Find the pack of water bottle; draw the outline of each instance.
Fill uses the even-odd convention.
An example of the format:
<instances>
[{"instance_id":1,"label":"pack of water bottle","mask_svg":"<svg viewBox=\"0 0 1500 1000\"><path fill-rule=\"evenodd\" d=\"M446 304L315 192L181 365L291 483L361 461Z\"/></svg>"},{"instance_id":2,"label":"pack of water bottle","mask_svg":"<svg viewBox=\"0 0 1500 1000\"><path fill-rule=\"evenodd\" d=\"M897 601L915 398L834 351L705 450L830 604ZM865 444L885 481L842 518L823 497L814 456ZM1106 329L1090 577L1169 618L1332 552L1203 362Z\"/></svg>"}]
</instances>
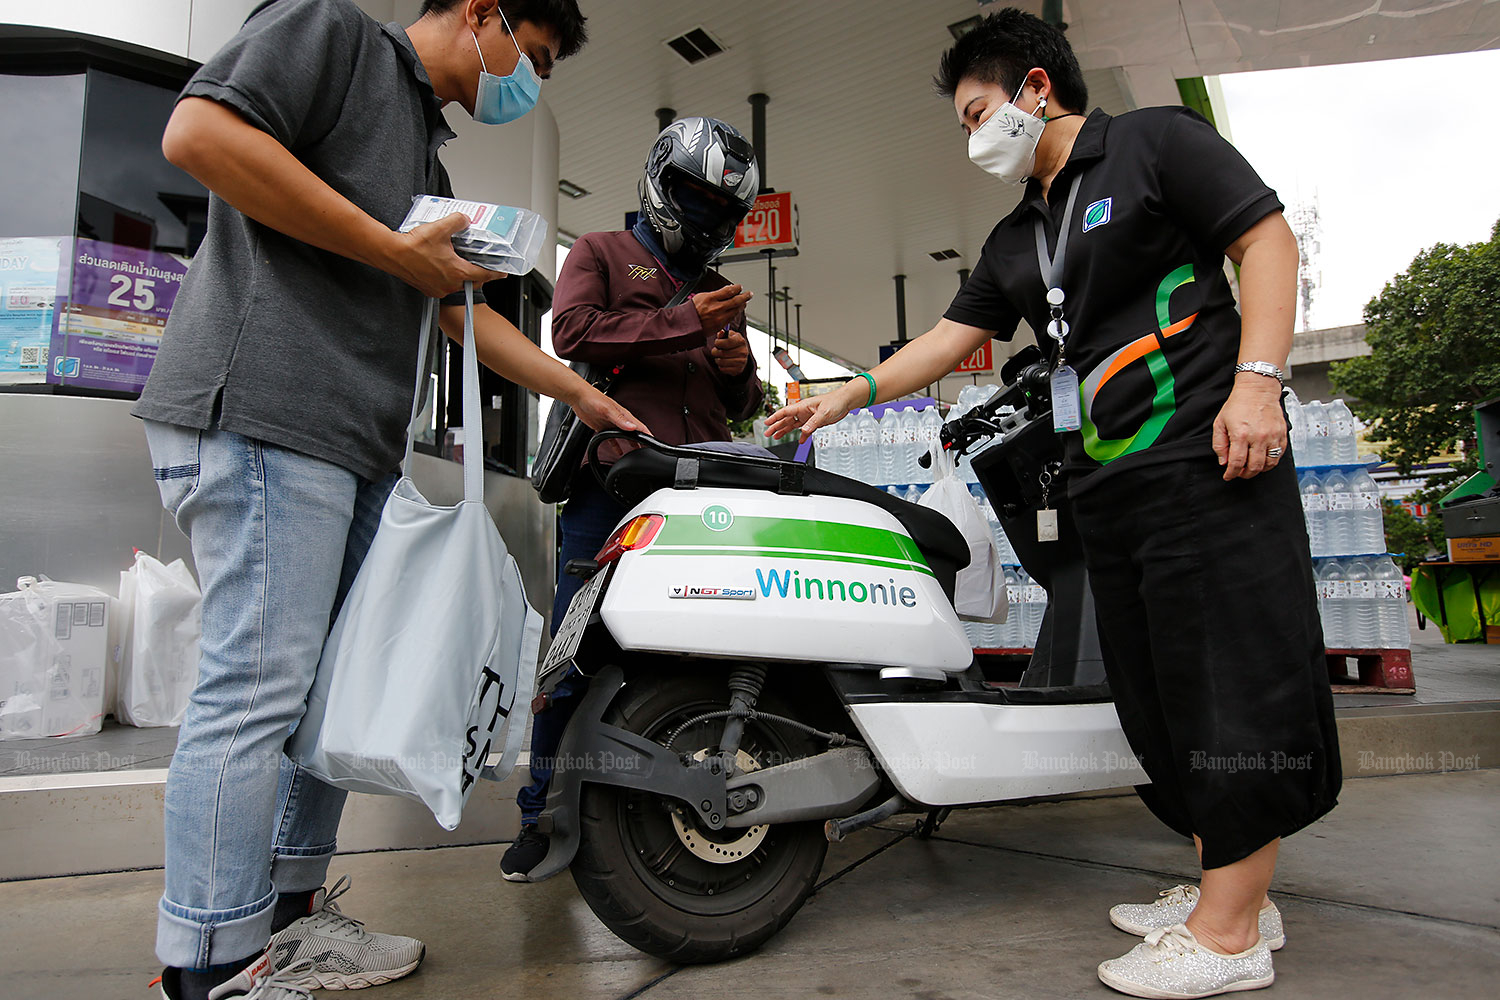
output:
<instances>
[{"instance_id":1,"label":"pack of water bottle","mask_svg":"<svg viewBox=\"0 0 1500 1000\"><path fill-rule=\"evenodd\" d=\"M1381 555L1367 558L1325 560L1317 564L1317 596L1326 647L1334 649L1400 649L1410 647L1410 633L1404 580L1400 570L1389 556Z\"/></svg>"},{"instance_id":2,"label":"pack of water bottle","mask_svg":"<svg viewBox=\"0 0 1500 1000\"><path fill-rule=\"evenodd\" d=\"M1002 623L964 622L965 632L975 649L1029 649L1035 647L1047 605L1047 595L1044 587L1031 578L1018 566L1009 566L1005 569L1008 608L1006 621Z\"/></svg>"},{"instance_id":3,"label":"pack of water bottle","mask_svg":"<svg viewBox=\"0 0 1500 1000\"><path fill-rule=\"evenodd\" d=\"M1299 489L1313 557L1324 557L1383 553L1385 549L1383 514L1379 490L1374 480L1364 467L1344 468L1334 467L1326 470L1303 470L1299 477Z\"/></svg>"},{"instance_id":4,"label":"pack of water bottle","mask_svg":"<svg viewBox=\"0 0 1500 1000\"><path fill-rule=\"evenodd\" d=\"M1353 415L1346 402L1339 398L1327 403L1318 400L1301 403L1294 392L1289 391L1285 399L1290 428L1289 435L1293 455L1298 468L1358 463L1357 429Z\"/></svg>"},{"instance_id":5,"label":"pack of water bottle","mask_svg":"<svg viewBox=\"0 0 1500 1000\"><path fill-rule=\"evenodd\" d=\"M876 486L922 484L932 482L932 470L921 466L919 458L938 445L943 420L934 404L920 409L914 407L886 408L878 418L871 409L856 410L837 423L817 429L813 435L817 467Z\"/></svg>"}]
</instances>

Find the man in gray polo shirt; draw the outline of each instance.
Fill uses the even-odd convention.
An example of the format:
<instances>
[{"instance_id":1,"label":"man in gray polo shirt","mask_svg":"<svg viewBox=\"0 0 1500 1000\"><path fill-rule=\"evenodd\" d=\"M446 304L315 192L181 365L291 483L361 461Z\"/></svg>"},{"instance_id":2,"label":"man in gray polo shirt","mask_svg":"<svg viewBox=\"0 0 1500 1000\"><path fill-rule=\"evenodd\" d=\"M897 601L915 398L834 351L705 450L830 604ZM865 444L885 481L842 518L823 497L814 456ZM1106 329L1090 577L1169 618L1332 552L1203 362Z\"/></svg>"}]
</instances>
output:
<instances>
[{"instance_id":1,"label":"man in gray polo shirt","mask_svg":"<svg viewBox=\"0 0 1500 1000\"><path fill-rule=\"evenodd\" d=\"M419 940L367 931L332 902L346 883L323 889L344 796L287 762L280 750L303 705L331 621L368 548L403 449L423 296L445 296L495 275L456 256L449 238L467 224L458 214L403 235L396 232L415 195L451 193L437 151L452 137L440 108L455 101L481 122L507 122L529 111L554 62L578 51L586 37L576 0L428 0L411 28L376 24L348 0L271 0L188 82L163 138L164 154L211 189L209 227L169 321L153 372L135 412L144 419L164 504L190 537L204 592L200 677L184 719L166 787L166 883L157 918L163 995L173 1000L253 996L260 1000L302 1000L311 988L357 988L387 982L413 971L426 950ZM475 347L482 362L514 381L570 404L591 427L641 428L630 414L545 355L503 318L482 305L475 316ZM445 298L438 323L447 335L462 339L463 306Z\"/></svg>"}]
</instances>

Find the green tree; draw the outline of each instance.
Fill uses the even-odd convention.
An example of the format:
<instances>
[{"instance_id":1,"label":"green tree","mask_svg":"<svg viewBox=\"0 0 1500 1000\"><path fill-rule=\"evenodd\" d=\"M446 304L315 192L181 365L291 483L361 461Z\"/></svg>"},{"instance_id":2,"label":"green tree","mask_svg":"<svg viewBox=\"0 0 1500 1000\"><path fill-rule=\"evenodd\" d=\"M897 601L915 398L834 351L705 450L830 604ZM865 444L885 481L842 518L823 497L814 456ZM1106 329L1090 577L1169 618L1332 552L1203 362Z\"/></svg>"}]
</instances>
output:
<instances>
[{"instance_id":1,"label":"green tree","mask_svg":"<svg viewBox=\"0 0 1500 1000\"><path fill-rule=\"evenodd\" d=\"M1497 221L1489 241L1465 246L1439 244L1422 252L1364 308L1366 339L1373 353L1331 366L1328 374L1335 388L1354 398L1350 406L1370 427L1370 438L1387 442L1382 455L1403 473L1464 441L1473 445L1473 405L1500 393L1500 225ZM1431 483L1422 495L1430 500L1442 486L1477 469L1472 447L1454 475Z\"/></svg>"},{"instance_id":2,"label":"green tree","mask_svg":"<svg viewBox=\"0 0 1500 1000\"><path fill-rule=\"evenodd\" d=\"M1382 501L1384 526L1388 550L1397 554L1397 561L1407 573L1424 560L1430 551L1443 552L1445 548L1445 536L1440 513L1434 509L1424 518L1417 518L1399 504L1389 500Z\"/></svg>"}]
</instances>

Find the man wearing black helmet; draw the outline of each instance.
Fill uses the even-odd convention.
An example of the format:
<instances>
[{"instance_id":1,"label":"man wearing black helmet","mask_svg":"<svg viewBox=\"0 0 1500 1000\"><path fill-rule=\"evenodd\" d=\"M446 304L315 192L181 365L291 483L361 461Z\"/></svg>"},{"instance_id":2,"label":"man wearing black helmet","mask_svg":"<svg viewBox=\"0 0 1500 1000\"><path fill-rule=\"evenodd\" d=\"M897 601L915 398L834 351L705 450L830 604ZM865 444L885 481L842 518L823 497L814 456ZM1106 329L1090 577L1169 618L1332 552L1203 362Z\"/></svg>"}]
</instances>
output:
<instances>
[{"instance_id":1,"label":"man wearing black helmet","mask_svg":"<svg viewBox=\"0 0 1500 1000\"><path fill-rule=\"evenodd\" d=\"M744 307L751 295L708 267L732 243L736 227L754 202L760 178L751 145L732 125L714 119L689 116L666 127L652 146L640 184L641 217L632 230L586 234L574 244L557 282L552 333L554 349L562 359L623 367L611 395L648 425L659 440L678 445L730 440L728 421L745 418L761 407L762 391L746 338ZM588 681L576 672L563 679L534 719L531 749L531 784L517 794L522 813L522 834L502 859L502 875L519 882L547 855L548 839L536 831L562 732ZM598 488L591 474L581 469L561 514L560 570L570 559L594 557L626 509ZM555 631L581 581L560 571L552 618ZM694 289L680 305L666 307L686 282Z\"/></svg>"}]
</instances>

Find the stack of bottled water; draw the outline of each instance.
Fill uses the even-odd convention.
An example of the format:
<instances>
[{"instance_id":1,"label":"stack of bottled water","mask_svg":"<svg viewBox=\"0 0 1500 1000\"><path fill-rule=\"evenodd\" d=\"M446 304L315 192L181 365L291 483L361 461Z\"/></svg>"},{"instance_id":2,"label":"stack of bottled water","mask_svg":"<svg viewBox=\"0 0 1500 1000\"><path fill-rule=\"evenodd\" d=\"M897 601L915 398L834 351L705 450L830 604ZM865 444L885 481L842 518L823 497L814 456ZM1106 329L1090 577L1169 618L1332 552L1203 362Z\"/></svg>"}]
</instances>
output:
<instances>
[{"instance_id":1,"label":"stack of bottled water","mask_svg":"<svg viewBox=\"0 0 1500 1000\"><path fill-rule=\"evenodd\" d=\"M1344 400L1336 399L1326 404L1318 399L1302 404L1294 392L1287 391L1286 403L1290 427L1290 442L1298 468L1357 463L1358 446L1357 431L1352 413Z\"/></svg>"},{"instance_id":2,"label":"stack of bottled water","mask_svg":"<svg viewBox=\"0 0 1500 1000\"><path fill-rule=\"evenodd\" d=\"M1381 500L1378 485L1358 460L1356 430L1350 410L1344 400L1301 402L1289 391L1287 400L1291 445L1299 472L1299 488L1316 572L1318 605L1327 647L1341 649L1386 649L1410 647L1404 579L1386 550Z\"/></svg>"},{"instance_id":3,"label":"stack of bottled water","mask_svg":"<svg viewBox=\"0 0 1500 1000\"><path fill-rule=\"evenodd\" d=\"M817 466L836 474L878 486L919 484L932 482L932 470L921 466L918 459L938 444L943 419L934 404L921 409L910 407L886 409L879 418L869 409L854 411L836 424L819 428L813 435Z\"/></svg>"},{"instance_id":4,"label":"stack of bottled water","mask_svg":"<svg viewBox=\"0 0 1500 1000\"><path fill-rule=\"evenodd\" d=\"M1378 486L1363 466L1349 469L1334 467L1325 471L1303 470L1298 478L1304 514L1314 557L1380 553L1385 551L1383 519Z\"/></svg>"},{"instance_id":5,"label":"stack of bottled water","mask_svg":"<svg viewBox=\"0 0 1500 1000\"><path fill-rule=\"evenodd\" d=\"M1410 629L1407 615L1405 585L1401 572L1389 556L1380 555L1368 558L1321 560L1317 573L1318 604L1327 648L1338 649L1402 649L1410 646Z\"/></svg>"},{"instance_id":6,"label":"stack of bottled water","mask_svg":"<svg viewBox=\"0 0 1500 1000\"><path fill-rule=\"evenodd\" d=\"M1045 589L1035 582L1019 566L1010 566L1005 569L1008 608L1006 621L1002 623L964 622L964 627L971 643L976 649L997 650L1014 650L1034 648L1047 605Z\"/></svg>"}]
</instances>

